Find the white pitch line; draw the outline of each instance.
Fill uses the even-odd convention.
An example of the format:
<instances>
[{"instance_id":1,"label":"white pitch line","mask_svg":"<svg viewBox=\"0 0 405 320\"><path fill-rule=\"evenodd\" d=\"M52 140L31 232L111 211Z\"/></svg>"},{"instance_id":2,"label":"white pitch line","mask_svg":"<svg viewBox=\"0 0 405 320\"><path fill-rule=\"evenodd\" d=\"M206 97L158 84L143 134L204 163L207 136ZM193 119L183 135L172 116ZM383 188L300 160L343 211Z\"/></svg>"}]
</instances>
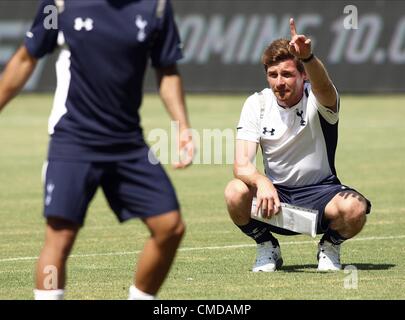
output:
<instances>
[{"instance_id":1,"label":"white pitch line","mask_svg":"<svg viewBox=\"0 0 405 320\"><path fill-rule=\"evenodd\" d=\"M178 251L192 251L211 250L232 249L252 247L256 247L256 244L239 244L237 245L221 246L199 247L180 248ZM82 254L76 254L70 255L70 258L93 257L98 256L114 256L131 255L140 253L142 251L138 250L137 251L121 252L98 253ZM405 235L400 235L396 236L372 237L355 238L349 241L364 241L385 240L400 239L405 238ZM25 261L28 260L37 260L39 257L18 257L14 258L10 258L0 259L0 262ZM280 242L280 245L295 245L317 243L317 240L313 239L315 240L298 241Z\"/></svg>"}]
</instances>

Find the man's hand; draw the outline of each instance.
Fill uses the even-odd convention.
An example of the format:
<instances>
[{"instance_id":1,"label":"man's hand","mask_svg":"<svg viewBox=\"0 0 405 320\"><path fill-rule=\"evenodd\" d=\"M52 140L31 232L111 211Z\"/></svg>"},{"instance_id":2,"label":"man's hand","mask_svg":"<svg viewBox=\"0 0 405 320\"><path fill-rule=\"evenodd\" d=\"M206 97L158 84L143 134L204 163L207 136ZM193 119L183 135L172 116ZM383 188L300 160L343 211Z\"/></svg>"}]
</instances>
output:
<instances>
[{"instance_id":1,"label":"man's hand","mask_svg":"<svg viewBox=\"0 0 405 320\"><path fill-rule=\"evenodd\" d=\"M277 191L274 186L268 178L263 176L264 177L260 177L256 184L257 185L256 204L256 215L258 215L260 210L262 210L262 218L270 218L280 212L280 202Z\"/></svg>"},{"instance_id":2,"label":"man's hand","mask_svg":"<svg viewBox=\"0 0 405 320\"><path fill-rule=\"evenodd\" d=\"M179 162L174 163L173 166L176 169L182 169L187 167L191 165L195 154L195 146L193 141L192 134L189 129L182 129L179 136L179 143L178 141L179 150L178 148L179 154Z\"/></svg>"},{"instance_id":3,"label":"man's hand","mask_svg":"<svg viewBox=\"0 0 405 320\"><path fill-rule=\"evenodd\" d=\"M295 24L293 19L291 17L290 24L291 40L289 44L289 52L299 59L304 60L310 58L311 63L304 63L305 72L311 84L311 90L320 104L328 108L334 112L337 112L338 108L337 107L338 103L336 90L325 68L320 60L314 56L311 57L312 53L311 40L304 35L297 35Z\"/></svg>"},{"instance_id":4,"label":"man's hand","mask_svg":"<svg viewBox=\"0 0 405 320\"><path fill-rule=\"evenodd\" d=\"M309 58L312 52L311 44L311 40L304 35L297 35L297 33L295 23L293 18L291 18L290 21L290 28L291 38L289 50L291 54L295 56L300 59L304 59Z\"/></svg>"}]
</instances>

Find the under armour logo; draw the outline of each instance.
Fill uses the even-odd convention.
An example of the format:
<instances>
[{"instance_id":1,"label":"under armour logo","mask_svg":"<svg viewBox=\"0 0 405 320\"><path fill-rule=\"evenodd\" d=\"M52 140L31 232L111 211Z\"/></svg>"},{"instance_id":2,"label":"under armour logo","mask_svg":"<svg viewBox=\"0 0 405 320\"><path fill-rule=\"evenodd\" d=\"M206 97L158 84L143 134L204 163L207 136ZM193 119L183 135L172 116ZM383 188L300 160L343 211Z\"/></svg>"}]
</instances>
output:
<instances>
[{"instance_id":1,"label":"under armour logo","mask_svg":"<svg viewBox=\"0 0 405 320\"><path fill-rule=\"evenodd\" d=\"M79 17L75 19L74 23L74 28L76 31L80 31L84 28L87 31L91 31L93 28L94 21L90 18L86 18L84 21L82 17Z\"/></svg>"},{"instance_id":2,"label":"under armour logo","mask_svg":"<svg viewBox=\"0 0 405 320\"><path fill-rule=\"evenodd\" d=\"M263 229L256 228L251 232L246 234L249 236L253 238L254 239L256 239L263 235L267 230L267 228L261 228Z\"/></svg>"},{"instance_id":3,"label":"under armour logo","mask_svg":"<svg viewBox=\"0 0 405 320\"><path fill-rule=\"evenodd\" d=\"M138 32L137 39L141 42L145 40L146 36L145 29L148 24L149 23L145 20L143 20L142 16L138 15L136 18L136 19L135 23L139 30Z\"/></svg>"},{"instance_id":4,"label":"under armour logo","mask_svg":"<svg viewBox=\"0 0 405 320\"><path fill-rule=\"evenodd\" d=\"M297 109L296 115L301 118L300 123L301 126L305 126L306 122L303 118L303 110L299 111Z\"/></svg>"},{"instance_id":5,"label":"under armour logo","mask_svg":"<svg viewBox=\"0 0 405 320\"><path fill-rule=\"evenodd\" d=\"M46 192L47 194L45 200L45 205L47 206L51 203L52 197L52 193L55 188L55 185L51 182L47 184L46 188Z\"/></svg>"},{"instance_id":6,"label":"under armour logo","mask_svg":"<svg viewBox=\"0 0 405 320\"><path fill-rule=\"evenodd\" d=\"M263 128L263 133L264 135L268 133L270 133L272 137L273 135L274 137L275 130L273 127L270 131L266 129L268 128L266 127Z\"/></svg>"}]
</instances>

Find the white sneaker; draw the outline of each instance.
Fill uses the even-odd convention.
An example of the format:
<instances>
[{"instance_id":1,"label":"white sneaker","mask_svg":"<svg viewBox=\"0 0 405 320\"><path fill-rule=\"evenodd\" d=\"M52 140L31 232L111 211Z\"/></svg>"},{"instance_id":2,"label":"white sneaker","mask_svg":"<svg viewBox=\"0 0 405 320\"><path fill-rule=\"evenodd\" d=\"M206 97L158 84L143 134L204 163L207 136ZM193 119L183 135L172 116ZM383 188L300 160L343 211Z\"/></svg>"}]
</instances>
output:
<instances>
[{"instance_id":1,"label":"white sneaker","mask_svg":"<svg viewBox=\"0 0 405 320\"><path fill-rule=\"evenodd\" d=\"M279 245L273 245L271 241L267 241L257 245L257 255L255 264L252 269L253 272L261 272L259 271L268 272L273 272L277 269L281 267L283 263L283 260L281 256L281 251Z\"/></svg>"},{"instance_id":2,"label":"white sneaker","mask_svg":"<svg viewBox=\"0 0 405 320\"><path fill-rule=\"evenodd\" d=\"M334 271L341 270L342 266L340 262L340 245L335 245L325 240L322 244L321 241L318 245L318 252L317 256L318 262L318 271Z\"/></svg>"}]
</instances>

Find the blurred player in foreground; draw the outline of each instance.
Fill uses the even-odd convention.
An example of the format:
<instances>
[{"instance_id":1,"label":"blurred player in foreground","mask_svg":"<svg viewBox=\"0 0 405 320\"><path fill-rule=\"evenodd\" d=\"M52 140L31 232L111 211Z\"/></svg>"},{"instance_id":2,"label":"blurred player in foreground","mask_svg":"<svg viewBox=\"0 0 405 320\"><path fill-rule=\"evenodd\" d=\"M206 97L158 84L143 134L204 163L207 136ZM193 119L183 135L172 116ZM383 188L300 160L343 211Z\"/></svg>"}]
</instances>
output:
<instances>
[{"instance_id":1,"label":"blurred player in foreground","mask_svg":"<svg viewBox=\"0 0 405 320\"><path fill-rule=\"evenodd\" d=\"M193 152L191 137L187 134L189 127L181 78L175 64L182 56L181 45L170 2L159 0L138 0L58 1L44 0L41 4L31 29L27 34L24 43L8 63L0 81L0 110L18 93L32 73L39 59L57 48L61 50L56 66L57 84L53 108L49 120L50 141L47 161L44 167L45 180L44 213L47 222L45 243L37 263L35 299L63 299L66 279L66 263L79 230L84 223L86 211L97 189L101 187L110 206L120 222L140 217L150 231L150 236L138 258L134 282L129 289L129 299L153 299L157 293L168 273L185 230L174 188L160 164L156 164L144 140L138 111L142 101L142 88L145 71L150 57L156 72L160 95L172 119L178 121L181 134L180 150L189 156L176 164L176 168L184 168L191 164ZM57 29L50 28L47 24L49 18L43 11L49 5L57 7ZM57 274L56 281L48 283L47 278L53 269Z\"/></svg>"},{"instance_id":2,"label":"blurred player in foreground","mask_svg":"<svg viewBox=\"0 0 405 320\"><path fill-rule=\"evenodd\" d=\"M281 39L272 42L263 54L262 59L269 87L249 97L244 104L237 129L236 154L234 169L235 179L228 184L225 191L225 198L231 219L245 234L257 242L257 257L252 271L272 272L281 267L283 262L279 243L271 232L287 235L296 234L291 231L269 225L251 218L252 198L257 197L257 213L260 209L264 218L269 218L280 212L280 202L318 210L318 219L317 234L325 233L318 244L318 271L341 270L340 249L342 243L360 232L366 221L366 213L370 212L371 203L355 190L342 184L337 177L334 162L338 133L338 121L340 108L338 93L321 61L312 53L311 40L304 35L297 35L294 19L290 19L291 40ZM258 172L253 162L260 144L263 153L265 176Z\"/></svg>"}]
</instances>

